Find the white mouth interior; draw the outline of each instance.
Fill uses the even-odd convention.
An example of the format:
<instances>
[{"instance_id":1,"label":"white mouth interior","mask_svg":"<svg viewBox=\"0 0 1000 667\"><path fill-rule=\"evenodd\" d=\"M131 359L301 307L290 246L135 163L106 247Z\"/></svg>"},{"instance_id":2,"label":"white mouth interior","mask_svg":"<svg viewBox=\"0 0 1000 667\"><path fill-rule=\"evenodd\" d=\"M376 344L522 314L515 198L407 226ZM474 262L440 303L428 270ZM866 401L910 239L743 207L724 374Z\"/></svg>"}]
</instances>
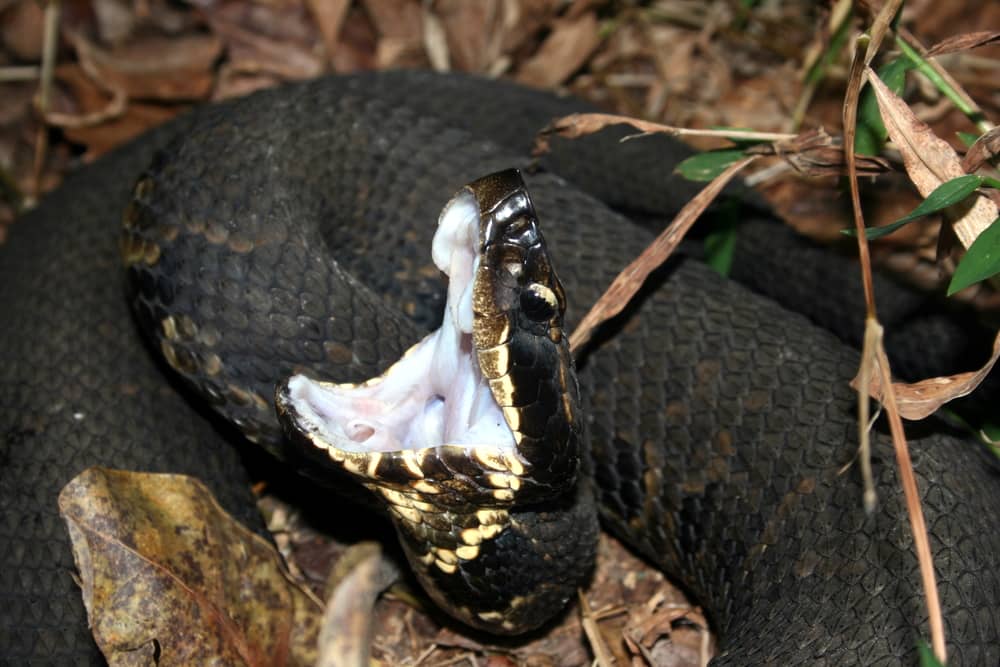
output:
<instances>
[{"instance_id":1,"label":"white mouth interior","mask_svg":"<svg viewBox=\"0 0 1000 667\"><path fill-rule=\"evenodd\" d=\"M472 300L473 279L478 263L479 210L474 196L463 190L442 212L432 246L433 262L449 276L446 311L442 326L411 349L382 376L359 386L322 384L298 374L288 381L289 396L297 412L300 427L341 450L356 452L379 452L432 447L448 444L472 446L485 445L513 450L514 437L479 368L472 342L473 315Z\"/></svg>"}]
</instances>

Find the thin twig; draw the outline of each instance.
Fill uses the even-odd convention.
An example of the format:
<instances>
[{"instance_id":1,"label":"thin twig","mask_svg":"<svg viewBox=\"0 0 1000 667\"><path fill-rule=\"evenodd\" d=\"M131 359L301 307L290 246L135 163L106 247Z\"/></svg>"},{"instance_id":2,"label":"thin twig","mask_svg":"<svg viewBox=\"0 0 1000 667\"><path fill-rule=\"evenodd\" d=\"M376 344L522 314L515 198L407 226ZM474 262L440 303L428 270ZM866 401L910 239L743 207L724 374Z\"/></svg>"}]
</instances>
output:
<instances>
[{"instance_id":1,"label":"thin twig","mask_svg":"<svg viewBox=\"0 0 1000 667\"><path fill-rule=\"evenodd\" d=\"M890 370L882 342L882 328L877 319L871 275L871 266L858 187L856 161L853 149L856 127L858 102L864 72L874 57L902 0L888 0L873 20L871 39L859 38L853 57L843 109L845 159L847 166L867 310L865 340L866 348L863 352L862 373L866 364L871 364L873 354L884 384L891 382ZM913 470L894 392L889 384L884 400L916 550L927 604L932 645L937 659L944 664L946 657L943 624L931 552ZM868 386L862 386L859 391L859 428L862 447L869 442L868 427ZM867 451L862 451L863 464L869 457ZM866 482L866 501L869 489Z\"/></svg>"},{"instance_id":2,"label":"thin twig","mask_svg":"<svg viewBox=\"0 0 1000 667\"><path fill-rule=\"evenodd\" d=\"M50 105L52 84L57 53L59 26L61 10L61 0L49 0L45 7L44 18L44 32L42 62L37 103L39 111L43 119ZM33 205L39 198L42 188L42 177L48 151L48 129L43 120L38 129L36 135L32 184L27 205Z\"/></svg>"},{"instance_id":3,"label":"thin twig","mask_svg":"<svg viewBox=\"0 0 1000 667\"><path fill-rule=\"evenodd\" d=\"M582 590L578 590L578 596L581 613L581 623L591 648L595 656L595 663L601 667L613 667L614 659L604 640L588 602Z\"/></svg>"},{"instance_id":4,"label":"thin twig","mask_svg":"<svg viewBox=\"0 0 1000 667\"><path fill-rule=\"evenodd\" d=\"M26 81L33 81L38 79L41 74L41 68L34 66L6 66L0 68L0 83Z\"/></svg>"}]
</instances>

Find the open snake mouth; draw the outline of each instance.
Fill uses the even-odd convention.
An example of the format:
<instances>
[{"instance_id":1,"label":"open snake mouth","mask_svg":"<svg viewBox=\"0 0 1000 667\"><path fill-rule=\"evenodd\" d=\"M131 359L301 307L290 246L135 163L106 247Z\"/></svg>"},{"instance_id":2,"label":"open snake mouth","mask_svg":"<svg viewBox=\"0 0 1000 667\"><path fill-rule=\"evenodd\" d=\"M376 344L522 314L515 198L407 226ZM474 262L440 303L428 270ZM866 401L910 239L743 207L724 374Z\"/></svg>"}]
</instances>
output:
<instances>
[{"instance_id":1,"label":"open snake mouth","mask_svg":"<svg viewBox=\"0 0 1000 667\"><path fill-rule=\"evenodd\" d=\"M537 217L519 172L510 170L480 178L459 191L442 211L431 251L436 266L449 276L447 310L441 327L409 350L381 376L357 385L316 381L298 374L278 386L275 405L290 442L311 457L343 469L399 506L399 492L418 493L439 505L508 504L535 501L562 493L574 481L579 461L576 410L578 392L567 342L562 330L565 298L538 227Z\"/></svg>"},{"instance_id":2,"label":"open snake mouth","mask_svg":"<svg viewBox=\"0 0 1000 667\"><path fill-rule=\"evenodd\" d=\"M446 312L441 327L410 348L401 359L380 376L358 385L316 382L301 374L288 379L287 401L295 410L298 428L333 447L349 452L386 452L423 449L448 444L463 446L488 445L510 452L515 448L514 436L480 366L473 341L475 277L481 260L481 215L474 195L463 189L443 210L433 242L432 257L437 267L449 277Z\"/></svg>"}]
</instances>

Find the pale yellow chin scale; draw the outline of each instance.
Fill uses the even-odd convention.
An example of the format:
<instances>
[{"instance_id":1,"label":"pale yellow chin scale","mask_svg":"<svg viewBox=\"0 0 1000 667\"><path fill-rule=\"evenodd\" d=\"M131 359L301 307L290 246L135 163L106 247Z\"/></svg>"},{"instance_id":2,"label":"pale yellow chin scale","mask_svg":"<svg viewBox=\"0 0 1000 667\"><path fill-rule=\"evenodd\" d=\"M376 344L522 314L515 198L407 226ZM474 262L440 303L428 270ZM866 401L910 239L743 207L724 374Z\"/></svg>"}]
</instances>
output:
<instances>
[{"instance_id":1,"label":"pale yellow chin scale","mask_svg":"<svg viewBox=\"0 0 1000 667\"><path fill-rule=\"evenodd\" d=\"M477 272L480 237L480 213L475 197L465 189L448 203L441 215L432 248L433 261L449 278L447 305L442 326L406 352L401 359L380 376L356 385L315 381L301 374L289 378L285 395L278 398L290 406L300 429L315 445L345 460L357 459L356 454L417 452L446 445L459 448L485 447L514 459L515 439L502 410L495 399L488 380L483 377L473 344L473 278ZM411 467L418 467L414 456L404 457Z\"/></svg>"}]
</instances>

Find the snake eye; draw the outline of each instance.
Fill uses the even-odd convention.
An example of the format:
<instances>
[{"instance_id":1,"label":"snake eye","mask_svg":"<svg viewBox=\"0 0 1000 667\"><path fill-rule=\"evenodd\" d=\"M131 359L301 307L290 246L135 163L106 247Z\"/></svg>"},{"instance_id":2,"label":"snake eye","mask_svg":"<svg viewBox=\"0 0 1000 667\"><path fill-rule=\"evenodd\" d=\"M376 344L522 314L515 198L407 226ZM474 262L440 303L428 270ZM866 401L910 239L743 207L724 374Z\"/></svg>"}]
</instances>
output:
<instances>
[{"instance_id":1,"label":"snake eye","mask_svg":"<svg viewBox=\"0 0 1000 667\"><path fill-rule=\"evenodd\" d=\"M521 310L533 321L544 321L552 318L558 307L558 301L554 292L546 286L539 283L532 283L521 292L520 299Z\"/></svg>"}]
</instances>

